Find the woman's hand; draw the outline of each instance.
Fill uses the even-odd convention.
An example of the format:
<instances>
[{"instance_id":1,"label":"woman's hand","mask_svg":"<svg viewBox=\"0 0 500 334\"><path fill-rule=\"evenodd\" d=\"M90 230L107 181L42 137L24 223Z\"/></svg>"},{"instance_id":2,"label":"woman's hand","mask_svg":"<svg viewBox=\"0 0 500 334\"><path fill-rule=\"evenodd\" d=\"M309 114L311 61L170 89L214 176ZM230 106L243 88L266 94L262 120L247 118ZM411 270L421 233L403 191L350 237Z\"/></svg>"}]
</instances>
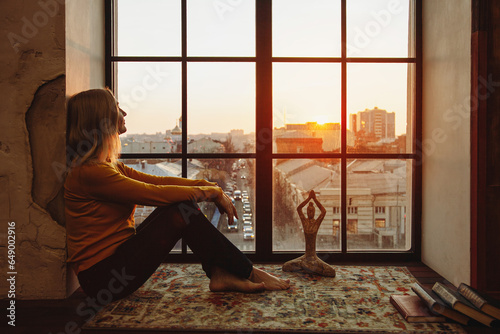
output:
<instances>
[{"instance_id":1,"label":"woman's hand","mask_svg":"<svg viewBox=\"0 0 500 334\"><path fill-rule=\"evenodd\" d=\"M199 186L207 186L218 187L217 183L215 182L211 182L204 179L201 179L197 181L196 185Z\"/></svg>"},{"instance_id":2,"label":"woman's hand","mask_svg":"<svg viewBox=\"0 0 500 334\"><path fill-rule=\"evenodd\" d=\"M217 198L214 202L217 207L221 213L226 213L228 217L228 223L231 224L234 222L234 217L238 218L239 219L237 212L237 211L231 200L229 196L219 188L221 193L221 196L217 197Z\"/></svg>"}]
</instances>

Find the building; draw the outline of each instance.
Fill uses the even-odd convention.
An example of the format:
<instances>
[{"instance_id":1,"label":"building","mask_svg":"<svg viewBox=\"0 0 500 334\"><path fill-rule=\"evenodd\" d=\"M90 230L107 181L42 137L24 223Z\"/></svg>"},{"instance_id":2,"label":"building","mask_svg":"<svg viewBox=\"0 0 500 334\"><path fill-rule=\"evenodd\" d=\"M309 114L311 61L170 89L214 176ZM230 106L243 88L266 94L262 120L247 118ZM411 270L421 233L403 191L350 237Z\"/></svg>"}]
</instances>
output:
<instances>
[{"instance_id":1,"label":"building","mask_svg":"<svg viewBox=\"0 0 500 334\"><path fill-rule=\"evenodd\" d=\"M289 124L285 124L285 126L281 128L274 128L273 134L277 145L278 138L284 138L288 137L290 138L303 136L309 138L316 138L322 140L321 149L318 149L317 145L319 141L308 140L312 146L310 149L303 149L303 152L339 152L341 145L341 128L340 123L329 123L319 124L316 122L305 122L307 123ZM354 138L351 131L347 130L347 146L354 146ZM281 146L283 149L283 140L280 139ZM297 146L303 146L297 141ZM288 151L296 153L299 151Z\"/></svg>"},{"instance_id":2,"label":"building","mask_svg":"<svg viewBox=\"0 0 500 334\"><path fill-rule=\"evenodd\" d=\"M230 131L230 135L233 137L239 137L244 136L244 130L240 129L234 129Z\"/></svg>"},{"instance_id":3,"label":"building","mask_svg":"<svg viewBox=\"0 0 500 334\"><path fill-rule=\"evenodd\" d=\"M378 139L390 139L395 138L395 112L388 112L375 106L374 109L361 111L350 115L350 126L355 135L362 133L366 135L372 135Z\"/></svg>"},{"instance_id":4,"label":"building","mask_svg":"<svg viewBox=\"0 0 500 334\"><path fill-rule=\"evenodd\" d=\"M176 145L172 142L166 141L159 142L148 141L144 142L128 141L122 142L122 153L172 153Z\"/></svg>"},{"instance_id":5,"label":"building","mask_svg":"<svg viewBox=\"0 0 500 334\"><path fill-rule=\"evenodd\" d=\"M224 146L219 142L217 142L209 138L202 138L197 140L193 140L188 143L188 149L187 147L188 152L193 153L224 153Z\"/></svg>"},{"instance_id":6,"label":"building","mask_svg":"<svg viewBox=\"0 0 500 334\"><path fill-rule=\"evenodd\" d=\"M171 131L171 137L173 141L177 143L181 143L182 139L182 130L177 124Z\"/></svg>"},{"instance_id":7,"label":"building","mask_svg":"<svg viewBox=\"0 0 500 334\"><path fill-rule=\"evenodd\" d=\"M301 131L287 131L281 134L280 134L275 137L275 142L277 150L277 153L317 153L323 151L323 139L313 137Z\"/></svg>"}]
</instances>

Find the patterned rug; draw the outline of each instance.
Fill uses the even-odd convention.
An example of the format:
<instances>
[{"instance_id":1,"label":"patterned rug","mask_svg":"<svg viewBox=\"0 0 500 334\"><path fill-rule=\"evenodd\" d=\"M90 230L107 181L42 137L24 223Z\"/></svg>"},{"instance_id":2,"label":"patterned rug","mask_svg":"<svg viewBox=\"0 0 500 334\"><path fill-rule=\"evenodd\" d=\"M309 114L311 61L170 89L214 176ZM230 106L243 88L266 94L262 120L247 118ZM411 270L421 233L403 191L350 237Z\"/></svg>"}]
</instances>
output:
<instances>
[{"instance_id":1,"label":"patterned rug","mask_svg":"<svg viewBox=\"0 0 500 334\"><path fill-rule=\"evenodd\" d=\"M235 293L214 293L209 291L207 279L199 264L164 264L157 271L138 291L126 298L108 305L84 326L85 329L115 329L181 331L235 331L239 333L250 333L256 331L273 331L284 332L289 331L343 333L355 332L408 333L466 333L458 324L448 323L407 323L389 302L389 296L395 293L402 294L411 292L410 287L416 280L405 267L346 266L337 268L337 277L331 278L301 273L282 272L280 265L267 265L259 267L279 277L292 279L292 287L286 291L268 291L251 294Z\"/></svg>"}]
</instances>

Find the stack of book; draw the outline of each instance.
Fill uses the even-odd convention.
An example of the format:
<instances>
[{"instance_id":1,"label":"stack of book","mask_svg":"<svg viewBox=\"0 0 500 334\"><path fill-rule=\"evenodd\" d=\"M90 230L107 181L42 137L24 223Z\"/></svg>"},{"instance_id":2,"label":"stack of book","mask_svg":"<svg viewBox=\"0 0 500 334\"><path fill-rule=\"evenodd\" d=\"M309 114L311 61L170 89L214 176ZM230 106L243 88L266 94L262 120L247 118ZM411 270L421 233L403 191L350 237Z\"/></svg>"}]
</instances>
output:
<instances>
[{"instance_id":1,"label":"stack of book","mask_svg":"<svg viewBox=\"0 0 500 334\"><path fill-rule=\"evenodd\" d=\"M500 307L492 300L488 298L466 284L462 283L456 291L437 281L431 289L425 287L416 282L411 288L416 295L391 295L390 300L391 302L404 318L407 322L445 322L452 320L464 325L468 325L472 319L490 327L498 327L500 324Z\"/></svg>"}]
</instances>

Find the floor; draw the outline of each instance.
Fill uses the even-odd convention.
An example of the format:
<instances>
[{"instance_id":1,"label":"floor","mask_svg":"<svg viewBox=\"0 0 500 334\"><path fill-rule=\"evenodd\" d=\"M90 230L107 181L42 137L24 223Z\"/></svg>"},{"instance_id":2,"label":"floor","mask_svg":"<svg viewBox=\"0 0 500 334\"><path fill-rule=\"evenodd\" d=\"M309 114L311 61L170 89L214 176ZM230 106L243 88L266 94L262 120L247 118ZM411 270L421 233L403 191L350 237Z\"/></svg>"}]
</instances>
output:
<instances>
[{"instance_id":1,"label":"floor","mask_svg":"<svg viewBox=\"0 0 500 334\"><path fill-rule=\"evenodd\" d=\"M106 331L85 331L80 328L84 323L88 316L84 317L79 316L77 312L78 307L84 302L86 297L82 292L78 290L70 298L63 300L33 300L29 301L21 300L16 300L16 327L14 328L9 326L7 333L38 334L38 333L55 334L92 334L106 333ZM450 285L452 285L434 271L421 263L408 263L406 264L393 264L396 265L406 265L413 275L424 285L431 287L436 281L440 281ZM478 324L465 328L467 333L480 334L500 333L500 329L491 329ZM7 306L6 300L0 300L0 308L5 310ZM7 326L5 318L0 326L1 327ZM142 333L152 333L150 332L134 332L135 334ZM237 328L234 333L241 333ZM1 333L6 333L2 329ZM257 334L257 332L252 332L252 334ZM118 333L117 330L112 333ZM122 331L126 333L131 331Z\"/></svg>"}]
</instances>

